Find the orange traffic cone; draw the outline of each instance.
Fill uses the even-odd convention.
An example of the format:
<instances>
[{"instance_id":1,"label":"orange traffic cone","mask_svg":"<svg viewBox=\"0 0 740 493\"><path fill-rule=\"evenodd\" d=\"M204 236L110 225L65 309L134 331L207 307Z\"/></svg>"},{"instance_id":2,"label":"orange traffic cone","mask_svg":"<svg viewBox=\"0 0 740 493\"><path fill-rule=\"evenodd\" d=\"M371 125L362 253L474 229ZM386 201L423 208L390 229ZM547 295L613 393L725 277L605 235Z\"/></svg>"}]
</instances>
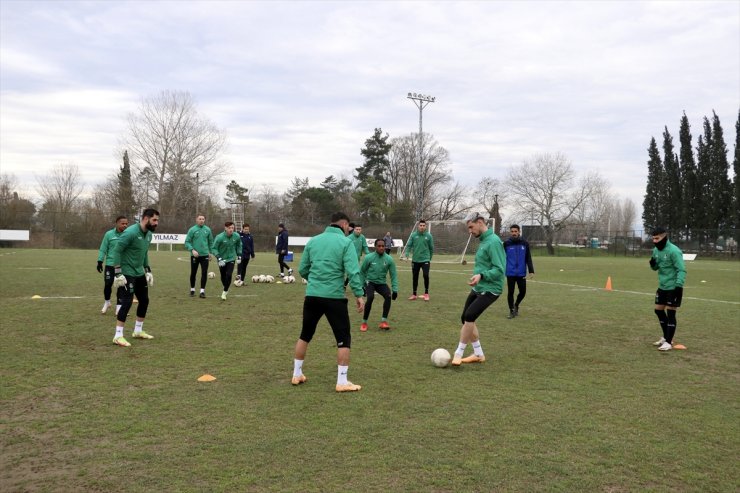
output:
<instances>
[{"instance_id":1,"label":"orange traffic cone","mask_svg":"<svg viewBox=\"0 0 740 493\"><path fill-rule=\"evenodd\" d=\"M605 290L610 291L612 291L612 283L611 278L609 275L606 283Z\"/></svg>"}]
</instances>

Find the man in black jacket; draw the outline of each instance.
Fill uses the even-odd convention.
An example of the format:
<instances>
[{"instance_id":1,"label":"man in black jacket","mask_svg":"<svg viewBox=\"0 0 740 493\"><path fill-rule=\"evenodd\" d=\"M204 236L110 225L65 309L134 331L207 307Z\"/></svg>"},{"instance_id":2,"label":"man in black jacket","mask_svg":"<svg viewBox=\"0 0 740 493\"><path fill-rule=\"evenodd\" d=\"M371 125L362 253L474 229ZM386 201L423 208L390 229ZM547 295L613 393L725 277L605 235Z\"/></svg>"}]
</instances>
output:
<instances>
[{"instance_id":1,"label":"man in black jacket","mask_svg":"<svg viewBox=\"0 0 740 493\"><path fill-rule=\"evenodd\" d=\"M237 279L243 281L245 280L246 270L249 260L255 258L253 237L250 232L250 225L246 223L242 226L242 230L239 234L242 242L242 247L241 262L239 265Z\"/></svg>"}]
</instances>

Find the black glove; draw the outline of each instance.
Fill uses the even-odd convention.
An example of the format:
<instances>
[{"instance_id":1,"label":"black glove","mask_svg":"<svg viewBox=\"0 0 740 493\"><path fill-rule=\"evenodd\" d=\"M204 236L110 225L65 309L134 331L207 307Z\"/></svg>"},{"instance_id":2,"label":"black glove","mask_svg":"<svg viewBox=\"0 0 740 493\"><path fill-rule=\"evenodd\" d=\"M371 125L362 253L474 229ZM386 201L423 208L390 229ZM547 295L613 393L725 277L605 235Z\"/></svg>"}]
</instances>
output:
<instances>
[{"instance_id":1,"label":"black glove","mask_svg":"<svg viewBox=\"0 0 740 493\"><path fill-rule=\"evenodd\" d=\"M392 297L391 295L392 300L396 300L398 296L398 292L392 292Z\"/></svg>"},{"instance_id":2,"label":"black glove","mask_svg":"<svg viewBox=\"0 0 740 493\"><path fill-rule=\"evenodd\" d=\"M654 257L651 257L650 262L650 266L654 268L655 266L656 268L657 263Z\"/></svg>"},{"instance_id":3,"label":"black glove","mask_svg":"<svg viewBox=\"0 0 740 493\"><path fill-rule=\"evenodd\" d=\"M103 271L103 262L101 261L97 261L97 271L100 273L104 272Z\"/></svg>"}]
</instances>

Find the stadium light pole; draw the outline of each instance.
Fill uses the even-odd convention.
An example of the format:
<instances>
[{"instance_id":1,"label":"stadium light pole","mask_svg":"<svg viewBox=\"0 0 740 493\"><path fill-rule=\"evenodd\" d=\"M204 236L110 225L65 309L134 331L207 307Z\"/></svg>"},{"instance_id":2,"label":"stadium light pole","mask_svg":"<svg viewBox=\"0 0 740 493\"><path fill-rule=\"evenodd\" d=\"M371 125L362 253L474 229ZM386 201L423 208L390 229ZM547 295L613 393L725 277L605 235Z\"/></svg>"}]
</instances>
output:
<instances>
[{"instance_id":1,"label":"stadium light pole","mask_svg":"<svg viewBox=\"0 0 740 493\"><path fill-rule=\"evenodd\" d=\"M413 101L419 110L419 132L418 137L419 157L417 167L417 194L416 221L422 220L424 196L424 177L423 158L422 154L423 148L422 134L423 128L422 124L423 118L423 109L430 103L435 102L436 98L432 96L409 92L406 98Z\"/></svg>"}]
</instances>

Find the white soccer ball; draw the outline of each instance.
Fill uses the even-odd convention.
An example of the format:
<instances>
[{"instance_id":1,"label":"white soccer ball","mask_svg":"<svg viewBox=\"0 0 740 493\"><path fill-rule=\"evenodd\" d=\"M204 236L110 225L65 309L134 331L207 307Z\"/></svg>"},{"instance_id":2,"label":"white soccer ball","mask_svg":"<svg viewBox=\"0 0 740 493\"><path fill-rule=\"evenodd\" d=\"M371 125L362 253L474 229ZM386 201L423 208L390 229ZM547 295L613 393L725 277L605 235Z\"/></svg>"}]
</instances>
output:
<instances>
[{"instance_id":1,"label":"white soccer ball","mask_svg":"<svg viewBox=\"0 0 740 493\"><path fill-rule=\"evenodd\" d=\"M302 284L306 284L308 283L307 279L303 278L302 280Z\"/></svg>"},{"instance_id":2,"label":"white soccer ball","mask_svg":"<svg viewBox=\"0 0 740 493\"><path fill-rule=\"evenodd\" d=\"M263 275L259 275L259 281L257 282L264 283L267 281L267 276Z\"/></svg>"},{"instance_id":3,"label":"white soccer ball","mask_svg":"<svg viewBox=\"0 0 740 493\"><path fill-rule=\"evenodd\" d=\"M210 279L214 279L216 276L215 272L209 272L208 274L208 278Z\"/></svg>"},{"instance_id":4,"label":"white soccer ball","mask_svg":"<svg viewBox=\"0 0 740 493\"><path fill-rule=\"evenodd\" d=\"M238 287L242 286L244 282L239 279L238 279L234 281L234 285Z\"/></svg>"},{"instance_id":5,"label":"white soccer ball","mask_svg":"<svg viewBox=\"0 0 740 493\"><path fill-rule=\"evenodd\" d=\"M448 366L452 358L450 354L446 349L442 348L438 348L433 351L431 355L431 360L434 366L442 368Z\"/></svg>"},{"instance_id":6,"label":"white soccer ball","mask_svg":"<svg viewBox=\"0 0 740 493\"><path fill-rule=\"evenodd\" d=\"M259 281L259 275L255 275L253 276L252 277L252 282L254 283L258 283Z\"/></svg>"},{"instance_id":7,"label":"white soccer ball","mask_svg":"<svg viewBox=\"0 0 740 493\"><path fill-rule=\"evenodd\" d=\"M295 277L291 275L287 276L283 279L285 283L294 283L295 281Z\"/></svg>"},{"instance_id":8,"label":"white soccer ball","mask_svg":"<svg viewBox=\"0 0 740 493\"><path fill-rule=\"evenodd\" d=\"M275 280L274 276L270 275L266 275L266 280L265 282L269 283L273 283Z\"/></svg>"}]
</instances>

